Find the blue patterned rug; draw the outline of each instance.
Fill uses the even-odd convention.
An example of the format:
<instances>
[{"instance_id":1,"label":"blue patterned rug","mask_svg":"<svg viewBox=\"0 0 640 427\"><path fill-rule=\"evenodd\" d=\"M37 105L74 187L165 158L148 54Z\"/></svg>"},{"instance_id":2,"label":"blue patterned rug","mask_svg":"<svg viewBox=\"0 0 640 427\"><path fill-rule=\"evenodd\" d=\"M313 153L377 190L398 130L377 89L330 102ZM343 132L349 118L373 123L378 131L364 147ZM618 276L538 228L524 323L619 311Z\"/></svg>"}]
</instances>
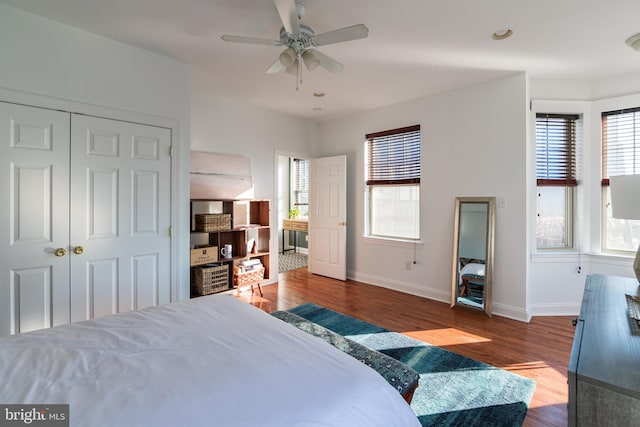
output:
<instances>
[{"instance_id":1,"label":"blue patterned rug","mask_svg":"<svg viewBox=\"0 0 640 427\"><path fill-rule=\"evenodd\" d=\"M296 314L361 344L386 354L410 366L420 374L419 386L414 395L411 406L423 426L520 426L523 422L535 388L535 381L457 354L403 335L310 303L287 310Z\"/></svg>"}]
</instances>

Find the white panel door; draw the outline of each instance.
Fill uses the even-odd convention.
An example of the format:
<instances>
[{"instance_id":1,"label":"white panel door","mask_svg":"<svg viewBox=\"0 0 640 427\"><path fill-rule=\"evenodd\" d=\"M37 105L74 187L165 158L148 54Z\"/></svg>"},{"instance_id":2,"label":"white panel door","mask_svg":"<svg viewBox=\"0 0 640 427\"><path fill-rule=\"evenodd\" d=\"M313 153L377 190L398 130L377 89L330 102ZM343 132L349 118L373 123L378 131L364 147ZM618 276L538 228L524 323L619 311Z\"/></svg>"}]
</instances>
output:
<instances>
[{"instance_id":1,"label":"white panel door","mask_svg":"<svg viewBox=\"0 0 640 427\"><path fill-rule=\"evenodd\" d=\"M309 253L309 272L342 280L346 280L346 156L336 156L310 160L309 181L309 238L310 242Z\"/></svg>"},{"instance_id":2,"label":"white panel door","mask_svg":"<svg viewBox=\"0 0 640 427\"><path fill-rule=\"evenodd\" d=\"M68 252L69 230L69 114L61 112L0 102L0 157L2 164L0 179L0 252L0 336L45 328L69 322L70 318L69 292L69 256Z\"/></svg>"},{"instance_id":3,"label":"white panel door","mask_svg":"<svg viewBox=\"0 0 640 427\"><path fill-rule=\"evenodd\" d=\"M170 155L171 135L169 129L73 114L71 142L71 257L71 320L76 321L170 302Z\"/></svg>"}]
</instances>

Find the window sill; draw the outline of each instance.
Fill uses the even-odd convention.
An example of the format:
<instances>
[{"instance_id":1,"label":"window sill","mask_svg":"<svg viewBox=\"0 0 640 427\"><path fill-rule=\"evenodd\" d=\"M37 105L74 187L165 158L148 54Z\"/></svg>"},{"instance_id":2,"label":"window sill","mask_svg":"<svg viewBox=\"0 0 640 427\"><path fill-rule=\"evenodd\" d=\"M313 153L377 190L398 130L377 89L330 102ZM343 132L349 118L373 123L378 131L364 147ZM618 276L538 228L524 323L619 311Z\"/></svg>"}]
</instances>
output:
<instances>
[{"instance_id":1,"label":"window sill","mask_svg":"<svg viewBox=\"0 0 640 427\"><path fill-rule=\"evenodd\" d=\"M371 236L364 236L365 242L378 245L398 247L413 247L414 245L418 245L422 246L423 242L420 240L406 240L400 239L386 238Z\"/></svg>"},{"instance_id":2,"label":"window sill","mask_svg":"<svg viewBox=\"0 0 640 427\"><path fill-rule=\"evenodd\" d=\"M586 261L606 263L616 265L625 265L633 261L635 254L611 253L582 253L575 251L568 251L562 252L554 251L556 252L543 253L537 252L530 255L531 262L538 263L552 263L556 262L560 263L582 261Z\"/></svg>"},{"instance_id":3,"label":"window sill","mask_svg":"<svg viewBox=\"0 0 640 427\"><path fill-rule=\"evenodd\" d=\"M601 262L605 263L616 264L622 264L624 265L633 261L635 257L635 254L629 253L630 254L622 253L592 253L587 255L592 259Z\"/></svg>"},{"instance_id":4,"label":"window sill","mask_svg":"<svg viewBox=\"0 0 640 427\"><path fill-rule=\"evenodd\" d=\"M537 252L530 255L530 260L533 262L541 262L545 263L554 262L573 262L585 254L580 253L574 250L566 250L562 251Z\"/></svg>"}]
</instances>

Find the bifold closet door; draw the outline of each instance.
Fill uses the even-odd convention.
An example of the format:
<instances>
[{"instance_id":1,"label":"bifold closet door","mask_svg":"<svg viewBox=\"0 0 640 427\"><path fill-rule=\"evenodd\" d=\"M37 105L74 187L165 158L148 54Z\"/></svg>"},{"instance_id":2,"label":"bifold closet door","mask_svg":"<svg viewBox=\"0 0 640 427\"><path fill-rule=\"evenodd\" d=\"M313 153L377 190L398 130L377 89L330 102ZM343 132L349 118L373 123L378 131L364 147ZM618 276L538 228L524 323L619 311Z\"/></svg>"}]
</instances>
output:
<instances>
[{"instance_id":1,"label":"bifold closet door","mask_svg":"<svg viewBox=\"0 0 640 427\"><path fill-rule=\"evenodd\" d=\"M170 302L170 192L171 164L170 159L171 133L169 129L0 102L0 195L0 336L31 331L79 320Z\"/></svg>"},{"instance_id":2,"label":"bifold closet door","mask_svg":"<svg viewBox=\"0 0 640 427\"><path fill-rule=\"evenodd\" d=\"M171 135L169 129L73 114L71 118L71 204L70 215L72 227L70 231L71 257L71 322L170 302L170 155Z\"/></svg>"},{"instance_id":3,"label":"bifold closet door","mask_svg":"<svg viewBox=\"0 0 640 427\"><path fill-rule=\"evenodd\" d=\"M70 322L70 289L68 245L69 239L69 113L0 102L0 193L2 197L0 203L0 336L45 328Z\"/></svg>"}]
</instances>

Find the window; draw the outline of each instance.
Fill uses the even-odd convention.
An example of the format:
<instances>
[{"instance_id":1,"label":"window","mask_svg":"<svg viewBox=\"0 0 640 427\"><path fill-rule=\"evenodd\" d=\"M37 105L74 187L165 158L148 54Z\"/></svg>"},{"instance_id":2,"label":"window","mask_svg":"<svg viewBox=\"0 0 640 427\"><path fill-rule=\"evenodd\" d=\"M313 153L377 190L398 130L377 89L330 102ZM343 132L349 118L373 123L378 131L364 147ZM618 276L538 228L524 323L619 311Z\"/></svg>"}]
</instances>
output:
<instances>
[{"instance_id":1,"label":"window","mask_svg":"<svg viewBox=\"0 0 640 427\"><path fill-rule=\"evenodd\" d=\"M611 215L609 183L609 177L613 176L624 175L640 174L640 107L630 109L602 112L602 174L603 228L602 250L607 251L636 251L640 243L640 221L636 220L614 219Z\"/></svg>"},{"instance_id":2,"label":"window","mask_svg":"<svg viewBox=\"0 0 640 427\"><path fill-rule=\"evenodd\" d=\"M302 159L293 159L292 175L292 182L294 183L292 191L292 210L297 209L298 216L307 217L308 215L308 207L309 203L308 199L309 185L308 175L309 169L309 161Z\"/></svg>"},{"instance_id":3,"label":"window","mask_svg":"<svg viewBox=\"0 0 640 427\"><path fill-rule=\"evenodd\" d=\"M536 118L536 168L537 190L536 244L538 249L568 249L573 247L573 223L574 189L577 185L576 172L577 167L576 156L577 124L579 116L575 115L555 114L545 114L537 113Z\"/></svg>"},{"instance_id":4,"label":"window","mask_svg":"<svg viewBox=\"0 0 640 427\"><path fill-rule=\"evenodd\" d=\"M418 240L420 236L420 205L421 143L420 125L374 133L366 135L366 173L367 205L366 236L404 240Z\"/></svg>"}]
</instances>

